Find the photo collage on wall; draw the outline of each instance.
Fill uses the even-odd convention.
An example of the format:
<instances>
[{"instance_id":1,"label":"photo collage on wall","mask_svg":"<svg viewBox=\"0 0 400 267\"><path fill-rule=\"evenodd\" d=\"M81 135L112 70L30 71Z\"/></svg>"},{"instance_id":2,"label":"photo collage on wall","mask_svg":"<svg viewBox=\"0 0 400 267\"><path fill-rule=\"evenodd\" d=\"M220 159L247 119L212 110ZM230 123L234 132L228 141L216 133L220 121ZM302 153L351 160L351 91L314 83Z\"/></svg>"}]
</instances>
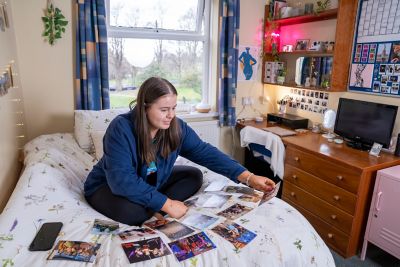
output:
<instances>
[{"instance_id":1,"label":"photo collage on wall","mask_svg":"<svg viewBox=\"0 0 400 267\"><path fill-rule=\"evenodd\" d=\"M361 90L374 93L394 95L399 95L400 69L400 41L398 42L380 43L358 44L357 43L352 66L350 81L350 88L354 90Z\"/></svg>"},{"instance_id":2,"label":"photo collage on wall","mask_svg":"<svg viewBox=\"0 0 400 267\"><path fill-rule=\"evenodd\" d=\"M292 88L290 91L290 96L292 99L288 104L288 108L298 109L310 112L323 114L327 110L329 98L329 93L311 90Z\"/></svg>"},{"instance_id":3,"label":"photo collage on wall","mask_svg":"<svg viewBox=\"0 0 400 267\"><path fill-rule=\"evenodd\" d=\"M400 96L399 88L400 76L400 11L397 1L384 0L378 1L371 1L361 0L359 5L358 16L351 66L349 86L350 91L364 92L389 96Z\"/></svg>"}]
</instances>

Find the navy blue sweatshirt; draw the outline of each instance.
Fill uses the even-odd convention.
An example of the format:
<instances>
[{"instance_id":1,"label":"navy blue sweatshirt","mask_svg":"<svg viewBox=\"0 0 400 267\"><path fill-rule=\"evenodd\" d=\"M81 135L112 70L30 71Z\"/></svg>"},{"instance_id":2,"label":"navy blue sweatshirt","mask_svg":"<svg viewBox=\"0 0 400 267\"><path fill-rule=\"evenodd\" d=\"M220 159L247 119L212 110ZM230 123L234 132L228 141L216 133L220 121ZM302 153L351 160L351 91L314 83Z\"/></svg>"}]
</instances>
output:
<instances>
[{"instance_id":1,"label":"navy blue sweatshirt","mask_svg":"<svg viewBox=\"0 0 400 267\"><path fill-rule=\"evenodd\" d=\"M147 177L146 173L147 169L146 163L142 163L138 151L137 140L134 134L135 127L131 119L133 110L127 113L117 116L110 124L103 139L104 155L94 167L88 176L84 186L85 195L90 196L103 185L108 184L113 194L122 196L133 202L144 206L150 208L155 211L159 211L167 200L166 196L157 190L166 182L172 171L173 166L179 154L180 155L215 172L225 176L236 182L239 175L246 169L234 160L211 145L202 141L194 131L181 119L177 118L178 123L181 128L181 141L179 147L174 151L167 158L157 155L156 165L157 167L157 182L154 187L146 182Z\"/></svg>"}]
</instances>

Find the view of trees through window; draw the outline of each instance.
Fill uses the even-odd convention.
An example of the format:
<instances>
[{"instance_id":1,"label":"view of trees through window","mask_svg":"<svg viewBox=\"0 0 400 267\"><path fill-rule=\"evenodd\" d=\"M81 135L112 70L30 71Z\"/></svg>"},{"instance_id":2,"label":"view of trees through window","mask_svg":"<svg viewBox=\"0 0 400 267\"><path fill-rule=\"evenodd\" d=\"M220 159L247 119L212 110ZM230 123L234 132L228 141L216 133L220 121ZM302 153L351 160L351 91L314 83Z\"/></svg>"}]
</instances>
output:
<instances>
[{"instance_id":1,"label":"view of trees through window","mask_svg":"<svg viewBox=\"0 0 400 267\"><path fill-rule=\"evenodd\" d=\"M118 38L109 33L108 44L109 76L111 107L128 107L129 103L136 97L138 89L144 80L152 76L158 76L168 79L176 88L178 92L178 104L194 104L201 101L202 80L203 76L204 42L185 38L178 38L158 39L154 37L142 38L130 34L124 35L118 34ZM153 12L164 15L155 16L155 21L145 15L146 11L145 7L129 5L122 1L111 2L110 15L110 25L116 27L123 27L129 30L139 25L163 30L164 20L170 29L183 32L196 29L196 17L194 7L190 7L178 17L173 12L169 12L165 1L154 1ZM177 21L174 25L172 18ZM149 5L146 9L152 9Z\"/></svg>"}]
</instances>

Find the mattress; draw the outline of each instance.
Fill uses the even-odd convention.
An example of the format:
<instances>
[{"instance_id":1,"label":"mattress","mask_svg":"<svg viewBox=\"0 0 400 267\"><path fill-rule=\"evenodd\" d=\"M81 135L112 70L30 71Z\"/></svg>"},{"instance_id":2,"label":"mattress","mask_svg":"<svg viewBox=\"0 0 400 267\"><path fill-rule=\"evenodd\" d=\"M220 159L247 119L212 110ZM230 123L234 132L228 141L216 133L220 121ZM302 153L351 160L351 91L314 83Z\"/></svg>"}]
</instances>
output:
<instances>
[{"instance_id":1,"label":"mattress","mask_svg":"<svg viewBox=\"0 0 400 267\"><path fill-rule=\"evenodd\" d=\"M90 207L83 196L83 182L97 160L79 147L72 134L59 134L43 135L29 142L24 149L25 156L24 169L13 193L0 217L0 260L4 266L130 266L129 261L121 246L122 241L118 235L92 235L92 227L95 219L110 220ZM199 213L214 216L220 211L236 203L241 203L254 209L233 222L256 234L255 238L243 248L237 249L229 242L209 228L203 231L214 244L216 248L181 262L172 254L146 261L132 264L134 266L329 266L335 266L331 253L325 244L307 220L294 208L278 198L274 198L258 207L256 203L242 202L235 194L220 208L191 207L188 213ZM36 252L29 251L28 247L41 225L46 222L63 222L63 227L56 241L65 240L96 242L100 244L96 259L93 263L87 263L64 260L47 260L50 251ZM183 158L179 158L175 164L197 166L203 172L204 178L203 188L213 181L225 179L228 184L237 185L224 177ZM156 234L167 244L172 241L165 235L160 233ZM120 223L120 231L135 228ZM219 217L217 224L224 221L224 217ZM201 231L194 229L196 233Z\"/></svg>"}]
</instances>

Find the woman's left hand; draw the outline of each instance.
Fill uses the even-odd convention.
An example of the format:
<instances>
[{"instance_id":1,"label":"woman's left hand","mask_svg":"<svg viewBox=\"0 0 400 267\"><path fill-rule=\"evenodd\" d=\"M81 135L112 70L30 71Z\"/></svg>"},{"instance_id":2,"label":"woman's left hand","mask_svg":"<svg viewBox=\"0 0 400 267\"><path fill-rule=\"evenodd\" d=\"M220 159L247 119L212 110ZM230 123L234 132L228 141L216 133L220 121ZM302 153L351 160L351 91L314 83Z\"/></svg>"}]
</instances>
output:
<instances>
[{"instance_id":1,"label":"woman's left hand","mask_svg":"<svg viewBox=\"0 0 400 267\"><path fill-rule=\"evenodd\" d=\"M248 183L251 187L257 190L265 192L269 192L273 190L275 187L275 182L270 179L266 177L256 175L252 175L249 180Z\"/></svg>"}]
</instances>

